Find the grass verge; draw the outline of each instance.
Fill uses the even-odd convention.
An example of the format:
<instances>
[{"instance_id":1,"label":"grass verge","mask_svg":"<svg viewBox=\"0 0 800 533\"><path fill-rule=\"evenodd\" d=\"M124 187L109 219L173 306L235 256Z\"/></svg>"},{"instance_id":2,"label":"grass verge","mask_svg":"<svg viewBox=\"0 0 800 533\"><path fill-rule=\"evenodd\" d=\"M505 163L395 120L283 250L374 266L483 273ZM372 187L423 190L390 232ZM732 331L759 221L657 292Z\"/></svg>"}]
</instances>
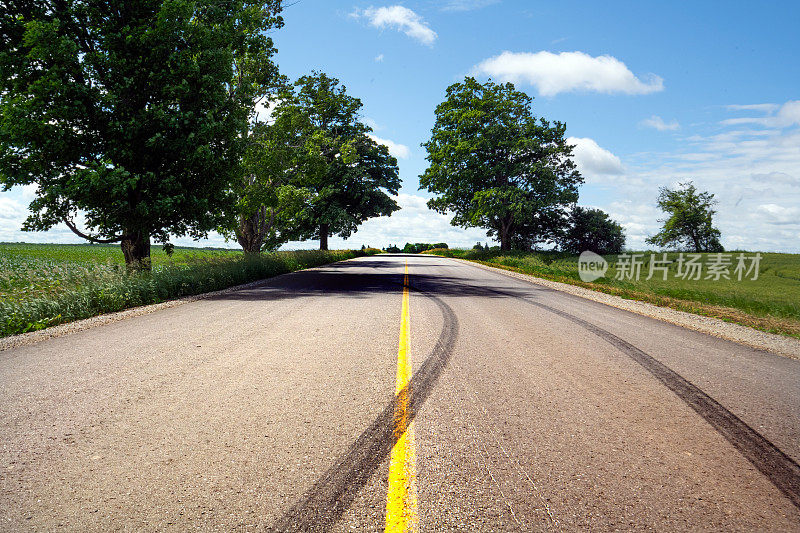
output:
<instances>
[{"instance_id":1,"label":"grass verge","mask_svg":"<svg viewBox=\"0 0 800 533\"><path fill-rule=\"evenodd\" d=\"M0 244L0 337L23 333L102 314L217 290L304 269L379 252L375 250L299 251L264 254L258 257L247 257L236 251L202 250L191 252L184 250L169 259L154 255L152 272L130 273L124 267L118 247L83 246Z\"/></svg>"},{"instance_id":2,"label":"grass verge","mask_svg":"<svg viewBox=\"0 0 800 533\"><path fill-rule=\"evenodd\" d=\"M655 276L648 281L645 268L640 280L616 280L616 256L605 256L611 266L605 277L592 283L583 282L579 277L577 257L555 252L513 252L437 249L425 253L447 257L455 257L491 266L578 286L628 299L641 301L686 312L713 317L766 331L800 338L800 254L762 254L758 279L719 279L684 280L676 277L676 262L671 265L667 281ZM675 261L677 254L668 254L667 259ZM650 259L645 255L645 266Z\"/></svg>"}]
</instances>

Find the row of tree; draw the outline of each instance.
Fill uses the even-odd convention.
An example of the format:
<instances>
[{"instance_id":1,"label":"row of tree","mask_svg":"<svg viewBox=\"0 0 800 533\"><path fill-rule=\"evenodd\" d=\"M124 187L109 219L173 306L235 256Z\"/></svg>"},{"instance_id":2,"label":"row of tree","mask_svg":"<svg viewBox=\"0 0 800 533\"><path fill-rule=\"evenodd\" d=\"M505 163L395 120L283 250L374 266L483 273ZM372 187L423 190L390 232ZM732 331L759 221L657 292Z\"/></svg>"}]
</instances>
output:
<instances>
[{"instance_id":1,"label":"row of tree","mask_svg":"<svg viewBox=\"0 0 800 533\"><path fill-rule=\"evenodd\" d=\"M416 254L433 249L448 249L448 245L442 242L438 243L409 243L407 242L402 249L394 245L390 245L384 250L388 253L412 253Z\"/></svg>"},{"instance_id":2,"label":"row of tree","mask_svg":"<svg viewBox=\"0 0 800 533\"><path fill-rule=\"evenodd\" d=\"M121 243L127 264L149 268L150 240L167 244L171 236L203 237L214 229L237 239L248 254L274 248L287 240L317 238L325 250L329 235L349 236L366 218L390 214L399 208L391 196L400 186L396 159L367 135L372 130L360 121L361 102L334 79L318 71L291 84L278 72L270 32L283 26L281 0L135 0L122 2L10 0L0 12L0 182L5 190L17 185L36 185L36 194L23 230L46 230L62 222L78 235L92 242ZM268 117L258 117L257 107L269 107Z\"/></svg>"},{"instance_id":3,"label":"row of tree","mask_svg":"<svg viewBox=\"0 0 800 533\"><path fill-rule=\"evenodd\" d=\"M330 235L350 236L367 218L389 215L399 208L393 198L400 186L396 158L369 136L371 129L360 120L362 103L334 78L318 71L290 83L278 71L270 32L283 26L281 0L135 0L123 2L12 0L0 14L0 183L4 188L35 184L36 192L24 230L46 230L60 223L90 242L120 243L127 263L148 268L151 239L167 245L171 236L203 237L214 229L238 241L247 254L273 249L290 240L318 239L323 250ZM624 243L621 227L600 211L575 207L582 178L571 158L573 148L565 139L566 124L533 116L530 97L509 84L481 83L469 77L447 88L446 99L438 106L431 139L425 144L429 166L420 179L420 187L435 195L427 204L436 211L453 214L453 225L484 228L499 241L501 250L530 249L550 241L569 251L618 252ZM719 248L719 233L711 224L713 196L690 187L678 191L662 190L659 205L674 212L651 242L663 246L676 242L700 250Z\"/></svg>"},{"instance_id":4,"label":"row of tree","mask_svg":"<svg viewBox=\"0 0 800 533\"><path fill-rule=\"evenodd\" d=\"M543 243L553 243L563 250L575 253L590 250L600 253L619 253L626 242L622 227L601 210L577 206L578 188L584 182L572 159L573 148L565 138L566 124L535 117L531 109L532 98L516 89L513 84L480 83L468 76L464 81L448 87L445 100L436 107L436 118L430 140L422 145L427 149L428 168L420 177L420 187L435 195L427 204L439 213L453 213L452 224L466 228L477 227L487 229L487 235L498 240L502 251L513 249L530 250ZM663 229L647 241L658 246L705 251L721 251L718 230L712 226L714 195L698 191L690 181L677 189L661 188L658 203L668 216L663 222Z\"/></svg>"}]
</instances>

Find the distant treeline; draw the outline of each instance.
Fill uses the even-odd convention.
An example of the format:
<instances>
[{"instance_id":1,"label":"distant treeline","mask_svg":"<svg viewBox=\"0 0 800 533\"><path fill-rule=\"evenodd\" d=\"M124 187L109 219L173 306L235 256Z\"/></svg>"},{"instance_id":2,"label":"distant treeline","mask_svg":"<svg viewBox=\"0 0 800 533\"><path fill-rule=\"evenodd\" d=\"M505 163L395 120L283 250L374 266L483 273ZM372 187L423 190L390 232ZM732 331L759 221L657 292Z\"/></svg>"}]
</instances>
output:
<instances>
[{"instance_id":1,"label":"distant treeline","mask_svg":"<svg viewBox=\"0 0 800 533\"><path fill-rule=\"evenodd\" d=\"M388 253L419 253L434 249L447 249L449 248L447 244L442 242L443 243L406 243L402 249L395 245L391 245L384 249Z\"/></svg>"}]
</instances>

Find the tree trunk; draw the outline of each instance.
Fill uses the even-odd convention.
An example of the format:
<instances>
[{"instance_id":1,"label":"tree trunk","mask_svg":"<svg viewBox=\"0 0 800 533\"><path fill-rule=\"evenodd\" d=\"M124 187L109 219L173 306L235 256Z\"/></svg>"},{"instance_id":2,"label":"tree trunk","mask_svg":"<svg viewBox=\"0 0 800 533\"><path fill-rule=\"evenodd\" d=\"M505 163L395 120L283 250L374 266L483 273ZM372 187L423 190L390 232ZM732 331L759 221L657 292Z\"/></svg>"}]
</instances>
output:
<instances>
[{"instance_id":1,"label":"tree trunk","mask_svg":"<svg viewBox=\"0 0 800 533\"><path fill-rule=\"evenodd\" d=\"M506 227L502 227L499 233L500 239L500 247L501 251L508 251L511 249L511 245L509 235L509 229Z\"/></svg>"},{"instance_id":2,"label":"tree trunk","mask_svg":"<svg viewBox=\"0 0 800 533\"><path fill-rule=\"evenodd\" d=\"M121 241L121 246L124 256L126 264L129 270L151 270L150 245L149 232L142 230L130 230L125 232L125 235Z\"/></svg>"},{"instance_id":3,"label":"tree trunk","mask_svg":"<svg viewBox=\"0 0 800 533\"><path fill-rule=\"evenodd\" d=\"M259 254L263 243L263 234L259 229L260 215L257 213L249 217L241 217L239 221L239 226L236 232L236 237L238 242L246 255L255 254Z\"/></svg>"},{"instance_id":4,"label":"tree trunk","mask_svg":"<svg viewBox=\"0 0 800 533\"><path fill-rule=\"evenodd\" d=\"M698 237L695 233L691 233L691 238L694 244L694 252L697 253L703 252L706 250L703 250Z\"/></svg>"},{"instance_id":5,"label":"tree trunk","mask_svg":"<svg viewBox=\"0 0 800 533\"><path fill-rule=\"evenodd\" d=\"M320 235L319 233L320 241L320 250L328 250L329 224L324 223L320 225Z\"/></svg>"}]
</instances>

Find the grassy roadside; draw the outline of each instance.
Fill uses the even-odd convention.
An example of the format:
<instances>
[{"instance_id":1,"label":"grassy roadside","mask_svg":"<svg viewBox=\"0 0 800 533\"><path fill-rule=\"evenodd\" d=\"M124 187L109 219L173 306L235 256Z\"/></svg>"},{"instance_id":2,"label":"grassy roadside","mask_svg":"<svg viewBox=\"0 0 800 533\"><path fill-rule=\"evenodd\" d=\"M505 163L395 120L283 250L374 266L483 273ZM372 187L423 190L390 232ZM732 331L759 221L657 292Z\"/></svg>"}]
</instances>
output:
<instances>
[{"instance_id":1,"label":"grassy roadside","mask_svg":"<svg viewBox=\"0 0 800 533\"><path fill-rule=\"evenodd\" d=\"M737 323L761 330L800 338L800 255L763 253L761 259L758 279L728 280L684 280L676 277L677 264L672 262L666 282L658 275L647 281L646 267L640 280L615 280L617 256L606 256L611 265L605 277L591 283L581 282L578 272L577 257L559 253L548 252L534 253L441 249L424 252L430 254L464 259L488 265L582 287L618 296ZM668 259L674 261L678 254L668 254ZM704 264L710 259L703 256Z\"/></svg>"},{"instance_id":2,"label":"grassy roadside","mask_svg":"<svg viewBox=\"0 0 800 533\"><path fill-rule=\"evenodd\" d=\"M130 273L126 270L119 246L77 245L40 245L11 243L0 245L0 337L36 330L101 314L217 290L286 273L379 252L375 250L350 250L278 252L250 258L234 250L179 248L171 257L154 249L152 273Z\"/></svg>"}]
</instances>

